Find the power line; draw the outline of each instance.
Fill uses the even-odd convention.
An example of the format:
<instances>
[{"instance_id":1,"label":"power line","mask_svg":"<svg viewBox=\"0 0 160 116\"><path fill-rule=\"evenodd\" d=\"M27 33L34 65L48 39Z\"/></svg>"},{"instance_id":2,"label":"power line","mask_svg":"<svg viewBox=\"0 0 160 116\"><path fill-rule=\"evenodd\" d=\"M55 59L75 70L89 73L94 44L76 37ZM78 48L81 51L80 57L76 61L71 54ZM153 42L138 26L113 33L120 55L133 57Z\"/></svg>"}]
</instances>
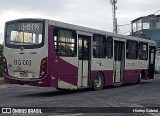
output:
<instances>
[{"instance_id":1,"label":"power line","mask_svg":"<svg viewBox=\"0 0 160 116\"><path fill-rule=\"evenodd\" d=\"M132 31L127 31L123 33L122 34L122 35L128 33Z\"/></svg>"},{"instance_id":2,"label":"power line","mask_svg":"<svg viewBox=\"0 0 160 116\"><path fill-rule=\"evenodd\" d=\"M120 26L127 26L132 24L130 22L129 24L117 25Z\"/></svg>"},{"instance_id":3,"label":"power line","mask_svg":"<svg viewBox=\"0 0 160 116\"><path fill-rule=\"evenodd\" d=\"M158 13L160 10L159 10L154 13L154 14Z\"/></svg>"},{"instance_id":4,"label":"power line","mask_svg":"<svg viewBox=\"0 0 160 116\"><path fill-rule=\"evenodd\" d=\"M119 27L126 26L132 25L130 24L132 23L127 23L129 24L118 25L119 32L122 34L125 34L132 31L126 31L128 32L121 33L121 31Z\"/></svg>"}]
</instances>

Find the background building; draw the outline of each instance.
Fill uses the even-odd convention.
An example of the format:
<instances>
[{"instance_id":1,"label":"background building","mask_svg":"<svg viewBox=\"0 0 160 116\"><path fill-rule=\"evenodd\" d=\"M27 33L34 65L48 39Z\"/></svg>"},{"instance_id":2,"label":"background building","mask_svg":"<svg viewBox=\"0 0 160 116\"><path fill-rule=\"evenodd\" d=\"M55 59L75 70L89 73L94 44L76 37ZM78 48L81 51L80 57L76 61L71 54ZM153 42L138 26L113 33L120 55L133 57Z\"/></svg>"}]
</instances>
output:
<instances>
[{"instance_id":1,"label":"background building","mask_svg":"<svg viewBox=\"0 0 160 116\"><path fill-rule=\"evenodd\" d=\"M131 22L131 35L136 37L140 37L141 38L154 40L156 43L157 50L156 57L155 69L158 71L160 71L160 15L147 15L149 16L141 17L140 17L132 21Z\"/></svg>"}]
</instances>

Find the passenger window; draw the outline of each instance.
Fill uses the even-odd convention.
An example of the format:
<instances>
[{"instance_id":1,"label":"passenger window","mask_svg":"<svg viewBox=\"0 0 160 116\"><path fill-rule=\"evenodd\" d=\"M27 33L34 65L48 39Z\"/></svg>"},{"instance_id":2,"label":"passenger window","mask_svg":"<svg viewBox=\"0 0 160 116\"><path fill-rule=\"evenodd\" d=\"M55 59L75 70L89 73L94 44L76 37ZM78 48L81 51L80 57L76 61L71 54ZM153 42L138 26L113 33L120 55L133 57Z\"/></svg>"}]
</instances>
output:
<instances>
[{"instance_id":1,"label":"passenger window","mask_svg":"<svg viewBox=\"0 0 160 116\"><path fill-rule=\"evenodd\" d=\"M76 47L77 43L76 45L76 32L69 30L62 29L58 30L58 36L54 36L54 45L56 50L57 48L57 51L58 55L62 56L71 57L75 57L76 55L76 49L77 51Z\"/></svg>"},{"instance_id":2,"label":"passenger window","mask_svg":"<svg viewBox=\"0 0 160 116\"><path fill-rule=\"evenodd\" d=\"M76 54L75 45L75 39L72 32L73 31L61 30L59 32L59 49L58 49L60 53L61 56L75 56L76 55L75 52Z\"/></svg>"},{"instance_id":3,"label":"passenger window","mask_svg":"<svg viewBox=\"0 0 160 116\"><path fill-rule=\"evenodd\" d=\"M148 44L143 42L139 42L139 52L138 53L140 61L141 60L147 60L148 58Z\"/></svg>"},{"instance_id":4,"label":"passenger window","mask_svg":"<svg viewBox=\"0 0 160 116\"><path fill-rule=\"evenodd\" d=\"M137 59L138 57L138 51L137 53L138 47L138 42L136 41L128 40L126 44L126 58L129 59Z\"/></svg>"},{"instance_id":5,"label":"passenger window","mask_svg":"<svg viewBox=\"0 0 160 116\"><path fill-rule=\"evenodd\" d=\"M106 58L105 50L106 51L105 49L106 47L105 48L106 44L106 37L101 35L94 35L93 42L93 57L98 58Z\"/></svg>"}]
</instances>

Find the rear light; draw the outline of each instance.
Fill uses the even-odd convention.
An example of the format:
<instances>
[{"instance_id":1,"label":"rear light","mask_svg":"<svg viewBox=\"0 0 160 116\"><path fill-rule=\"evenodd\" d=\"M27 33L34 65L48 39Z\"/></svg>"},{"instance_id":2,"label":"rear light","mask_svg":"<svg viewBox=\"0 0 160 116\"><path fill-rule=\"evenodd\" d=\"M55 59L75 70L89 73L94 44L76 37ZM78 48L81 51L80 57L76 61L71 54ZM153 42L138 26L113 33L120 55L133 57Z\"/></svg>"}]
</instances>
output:
<instances>
[{"instance_id":1,"label":"rear light","mask_svg":"<svg viewBox=\"0 0 160 116\"><path fill-rule=\"evenodd\" d=\"M5 57L3 55L3 66L4 74L7 74L8 76L8 74L7 61Z\"/></svg>"},{"instance_id":2,"label":"rear light","mask_svg":"<svg viewBox=\"0 0 160 116\"><path fill-rule=\"evenodd\" d=\"M47 73L47 57L46 57L41 60L40 71L40 78L45 76Z\"/></svg>"}]
</instances>

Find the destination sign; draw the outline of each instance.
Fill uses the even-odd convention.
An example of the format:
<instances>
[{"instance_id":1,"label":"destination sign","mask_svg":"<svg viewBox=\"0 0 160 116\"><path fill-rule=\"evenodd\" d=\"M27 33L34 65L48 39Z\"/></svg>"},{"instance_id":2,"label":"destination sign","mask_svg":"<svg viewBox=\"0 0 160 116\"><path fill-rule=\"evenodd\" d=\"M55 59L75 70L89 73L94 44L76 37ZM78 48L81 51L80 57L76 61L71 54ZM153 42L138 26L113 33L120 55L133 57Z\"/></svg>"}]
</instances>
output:
<instances>
[{"instance_id":1,"label":"destination sign","mask_svg":"<svg viewBox=\"0 0 160 116\"><path fill-rule=\"evenodd\" d=\"M17 30L23 31L21 30L26 31L24 30L29 31L33 31L31 30L37 31L41 31L42 29L42 24L40 23L19 23L15 25Z\"/></svg>"}]
</instances>

